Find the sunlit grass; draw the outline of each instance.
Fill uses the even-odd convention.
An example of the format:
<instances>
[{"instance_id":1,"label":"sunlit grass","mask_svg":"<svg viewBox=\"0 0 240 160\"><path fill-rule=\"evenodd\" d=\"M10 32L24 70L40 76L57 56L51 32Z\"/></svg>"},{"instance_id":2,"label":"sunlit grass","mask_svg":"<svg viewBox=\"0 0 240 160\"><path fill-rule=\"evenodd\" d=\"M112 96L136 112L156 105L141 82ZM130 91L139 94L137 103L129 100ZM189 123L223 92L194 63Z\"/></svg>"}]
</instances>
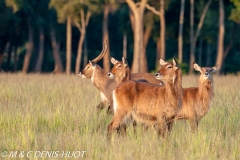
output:
<instances>
[{"instance_id":1,"label":"sunlit grass","mask_svg":"<svg viewBox=\"0 0 240 160\"><path fill-rule=\"evenodd\" d=\"M215 95L209 113L201 120L197 134L192 134L188 121L180 121L175 123L171 135L163 139L158 139L154 129L149 129L145 132L139 125L135 135L133 128L129 127L126 137L118 137L115 133L111 142L107 140L107 126L111 120L111 116L106 114L106 110L104 110L98 116L96 112L96 107L100 100L99 93L89 80L80 79L78 76L52 75L32 75L10 74L0 74L0 151L57 151L73 151L82 150L87 151L84 159L114 159L118 160L125 159L176 159L180 160L191 159L240 159L240 77L233 76L221 77L214 76L215 86ZM183 76L183 87L197 86L198 82L198 76Z\"/></svg>"}]
</instances>

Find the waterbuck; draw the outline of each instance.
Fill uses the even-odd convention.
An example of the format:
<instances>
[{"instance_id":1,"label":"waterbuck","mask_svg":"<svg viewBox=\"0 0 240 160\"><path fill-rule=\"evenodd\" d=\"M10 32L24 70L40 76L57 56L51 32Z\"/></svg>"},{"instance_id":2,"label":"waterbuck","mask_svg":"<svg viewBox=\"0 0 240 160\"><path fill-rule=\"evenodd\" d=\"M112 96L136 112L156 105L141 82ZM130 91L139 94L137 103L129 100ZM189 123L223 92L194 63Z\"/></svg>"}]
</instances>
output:
<instances>
[{"instance_id":1,"label":"waterbuck","mask_svg":"<svg viewBox=\"0 0 240 160\"><path fill-rule=\"evenodd\" d=\"M160 70L161 81L162 79L164 83L162 86L149 83L140 82L128 80L120 84L113 92L113 104L114 116L111 122L108 126L108 137L110 138L113 131L118 129L122 125L133 119L133 120L146 126L156 125L158 129L158 134L164 136L167 130L168 122L175 118L182 105L182 95L183 93L181 85L182 85L182 74L181 70L178 66L177 62L174 58L172 63L165 62L164 60L160 59L160 63L162 67Z\"/></svg>"},{"instance_id":2,"label":"waterbuck","mask_svg":"<svg viewBox=\"0 0 240 160\"><path fill-rule=\"evenodd\" d=\"M97 107L98 111L98 114L103 108L108 107L108 109L110 105L112 100L112 93L114 89L118 86L118 84L125 80L125 77L119 77L118 76L117 81L114 79L109 79L108 73L96 63L102 59L106 52L108 47L106 42L105 44L104 42L102 52L93 60L88 63L85 67L79 74L82 78L86 78L91 79L91 80L94 85L100 92L101 99L101 103L99 103ZM135 79L144 77L148 82L157 84L161 84L163 82L160 82L155 79L153 74L147 73L135 73L132 77ZM111 58L111 62L114 63L112 62L117 61L113 58ZM108 110L108 113L111 113L110 110ZM128 67L128 66L129 65L125 66ZM131 79L131 74L130 77Z\"/></svg>"},{"instance_id":3,"label":"waterbuck","mask_svg":"<svg viewBox=\"0 0 240 160\"><path fill-rule=\"evenodd\" d=\"M201 73L199 79L199 85L198 87L184 88L183 95L182 107L178 113L176 117L176 119L188 119L190 122L191 128L193 132L196 131L197 128L201 118L206 115L210 107L210 105L214 95L213 81L212 74L214 72L217 70L217 66L211 67L200 67L198 64L194 63L193 66L195 70L200 72ZM172 128L173 121L172 121L169 126L169 130L173 129ZM155 77L159 79L158 75Z\"/></svg>"}]
</instances>

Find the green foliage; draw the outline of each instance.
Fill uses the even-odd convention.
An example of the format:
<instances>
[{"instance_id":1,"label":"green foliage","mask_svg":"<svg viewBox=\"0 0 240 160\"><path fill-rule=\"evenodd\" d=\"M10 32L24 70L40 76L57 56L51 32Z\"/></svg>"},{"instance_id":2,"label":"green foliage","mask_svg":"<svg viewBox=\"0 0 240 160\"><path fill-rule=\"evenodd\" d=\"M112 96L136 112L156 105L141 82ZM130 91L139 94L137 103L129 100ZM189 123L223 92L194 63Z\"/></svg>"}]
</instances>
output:
<instances>
[{"instance_id":1,"label":"green foliage","mask_svg":"<svg viewBox=\"0 0 240 160\"><path fill-rule=\"evenodd\" d=\"M84 10L88 9L92 12L96 12L98 13L100 9L99 7L100 1L88 1L70 0L72 1L66 0L50 0L49 6L50 8L54 8L56 10L58 17L58 21L62 23L66 20L68 16L72 17L74 20L74 18L78 18L80 15L80 9L84 9Z\"/></svg>"},{"instance_id":2,"label":"green foliage","mask_svg":"<svg viewBox=\"0 0 240 160\"><path fill-rule=\"evenodd\" d=\"M24 0L4 0L6 1L6 5L9 7L13 8L13 12L16 12L21 9L24 5Z\"/></svg>"},{"instance_id":3,"label":"green foliage","mask_svg":"<svg viewBox=\"0 0 240 160\"><path fill-rule=\"evenodd\" d=\"M232 9L231 14L229 17L230 20L232 20L237 23L240 24L240 1L238 0L231 0L231 1L234 5L236 7Z\"/></svg>"}]
</instances>

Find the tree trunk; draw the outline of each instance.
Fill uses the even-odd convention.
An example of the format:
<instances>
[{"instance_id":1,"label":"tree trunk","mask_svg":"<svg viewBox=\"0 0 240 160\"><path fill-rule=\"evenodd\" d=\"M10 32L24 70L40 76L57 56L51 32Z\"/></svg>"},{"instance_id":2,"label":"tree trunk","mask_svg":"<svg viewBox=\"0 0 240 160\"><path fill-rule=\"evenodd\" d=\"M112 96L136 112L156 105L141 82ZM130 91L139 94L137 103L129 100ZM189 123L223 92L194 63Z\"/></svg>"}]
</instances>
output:
<instances>
[{"instance_id":1,"label":"tree trunk","mask_svg":"<svg viewBox=\"0 0 240 160\"><path fill-rule=\"evenodd\" d=\"M194 41L193 43L194 39L194 0L190 0L190 58L189 69L189 73L191 74L193 73L193 69L192 65L195 61L194 46Z\"/></svg>"},{"instance_id":2,"label":"tree trunk","mask_svg":"<svg viewBox=\"0 0 240 160\"><path fill-rule=\"evenodd\" d=\"M178 43L178 55L179 63L182 63L183 61L183 39L182 37L183 33L184 17L184 16L185 0L181 0L181 6L180 13L179 24L179 28Z\"/></svg>"},{"instance_id":3,"label":"tree trunk","mask_svg":"<svg viewBox=\"0 0 240 160\"><path fill-rule=\"evenodd\" d=\"M152 12L148 13L151 15L147 18L149 19L147 24L146 27L146 28L143 34L143 50L144 48L143 52L144 52L141 56L141 71L139 72L148 72L148 67L146 53L147 44L148 44L150 36L151 36L151 32L153 27L153 14Z\"/></svg>"},{"instance_id":4,"label":"tree trunk","mask_svg":"<svg viewBox=\"0 0 240 160\"><path fill-rule=\"evenodd\" d=\"M103 27L103 42L106 42L107 40L108 50L107 49L106 53L103 58L103 66L104 70L108 72L109 70L110 72L110 53L109 40L108 25L108 19L110 8L110 7L107 3L104 7L104 11L103 24L102 23Z\"/></svg>"},{"instance_id":5,"label":"tree trunk","mask_svg":"<svg viewBox=\"0 0 240 160\"><path fill-rule=\"evenodd\" d=\"M90 18L91 15L89 11L87 13L86 20L85 17L84 11L82 8L80 11L81 23L81 25L76 21L75 20L75 24L79 30L81 34L80 35L78 46L78 51L76 60L75 73L76 74L78 74L80 70L81 62L83 46L85 37L86 37L86 27L88 26L88 22Z\"/></svg>"},{"instance_id":6,"label":"tree trunk","mask_svg":"<svg viewBox=\"0 0 240 160\"><path fill-rule=\"evenodd\" d=\"M2 63L4 59L4 51L7 45L9 39L9 35L10 34L6 33L5 34L0 36L0 40L1 38L0 43L0 73L2 71L1 67L2 65Z\"/></svg>"},{"instance_id":7,"label":"tree trunk","mask_svg":"<svg viewBox=\"0 0 240 160\"><path fill-rule=\"evenodd\" d=\"M224 69L225 71L225 63L224 62L228 54L232 47L235 40L237 27L237 23L235 23L234 22L233 27L231 30L231 35L230 40L227 46L224 51L223 58L222 72Z\"/></svg>"},{"instance_id":8,"label":"tree trunk","mask_svg":"<svg viewBox=\"0 0 240 160\"><path fill-rule=\"evenodd\" d=\"M236 36L237 24L238 23L234 23L233 25L233 29L230 31L232 31L230 41L224 52L224 54L223 58L224 60L227 56L232 47Z\"/></svg>"},{"instance_id":9,"label":"tree trunk","mask_svg":"<svg viewBox=\"0 0 240 160\"><path fill-rule=\"evenodd\" d=\"M160 43L161 41L160 54L162 59L165 59L165 7L164 0L160 0Z\"/></svg>"},{"instance_id":10,"label":"tree trunk","mask_svg":"<svg viewBox=\"0 0 240 160\"><path fill-rule=\"evenodd\" d=\"M14 51L14 72L16 72L18 68L18 62L19 58L18 60L17 50L18 46L16 45L15 44Z\"/></svg>"},{"instance_id":11,"label":"tree trunk","mask_svg":"<svg viewBox=\"0 0 240 160\"><path fill-rule=\"evenodd\" d=\"M147 73L148 71L147 57L146 54L146 49L143 45L141 53L141 57L140 72L143 73Z\"/></svg>"},{"instance_id":12,"label":"tree trunk","mask_svg":"<svg viewBox=\"0 0 240 160\"><path fill-rule=\"evenodd\" d=\"M129 16L132 29L133 35L134 33L134 28L135 24L133 12L132 12L130 7L129 6L130 11L129 12Z\"/></svg>"},{"instance_id":13,"label":"tree trunk","mask_svg":"<svg viewBox=\"0 0 240 160\"><path fill-rule=\"evenodd\" d=\"M78 45L78 51L76 60L75 73L76 74L78 74L80 70L81 60L82 54L82 50L84 41L85 33L85 29L82 28L80 32L81 32L81 33Z\"/></svg>"},{"instance_id":14,"label":"tree trunk","mask_svg":"<svg viewBox=\"0 0 240 160\"><path fill-rule=\"evenodd\" d=\"M67 21L67 33L66 37L67 35L66 50L66 74L68 74L68 76L71 72L71 47L72 43L71 45L72 39L72 21L70 16L68 16Z\"/></svg>"},{"instance_id":15,"label":"tree trunk","mask_svg":"<svg viewBox=\"0 0 240 160\"><path fill-rule=\"evenodd\" d=\"M153 26L154 21L153 20L154 16L153 18L153 13L151 12L149 12L146 18L148 19L147 22L144 33L143 37L144 47L145 48L146 48L149 41L149 39L151 35L151 33Z\"/></svg>"},{"instance_id":16,"label":"tree trunk","mask_svg":"<svg viewBox=\"0 0 240 160\"><path fill-rule=\"evenodd\" d=\"M212 53L211 48L211 44L209 43L207 43L207 49L206 53L207 55L206 66L210 66L211 62L211 60L212 54L211 56Z\"/></svg>"},{"instance_id":17,"label":"tree trunk","mask_svg":"<svg viewBox=\"0 0 240 160\"><path fill-rule=\"evenodd\" d=\"M134 17L134 53L132 67L132 71L133 73L138 72L147 72L146 59L142 61L140 60L145 57L147 57L141 54L145 54L145 49L143 45L143 17L145 6L147 2L147 0L143 0L140 2L140 6L138 8L136 5L132 0L126 0L127 3L133 13ZM145 61L144 63L142 62Z\"/></svg>"},{"instance_id":18,"label":"tree trunk","mask_svg":"<svg viewBox=\"0 0 240 160\"><path fill-rule=\"evenodd\" d=\"M2 70L2 68L1 68L4 57L4 54L2 53L0 53L0 73Z\"/></svg>"},{"instance_id":19,"label":"tree trunk","mask_svg":"<svg viewBox=\"0 0 240 160\"><path fill-rule=\"evenodd\" d=\"M83 66L86 66L88 62L88 55L87 42L87 37L85 33L84 47L84 62Z\"/></svg>"},{"instance_id":20,"label":"tree trunk","mask_svg":"<svg viewBox=\"0 0 240 160\"><path fill-rule=\"evenodd\" d=\"M219 67L218 74L222 73L221 72L223 60L224 48L224 34L225 30L224 23L224 7L223 0L219 0L219 29L218 44L218 48L217 59L216 64L220 66Z\"/></svg>"},{"instance_id":21,"label":"tree trunk","mask_svg":"<svg viewBox=\"0 0 240 160\"><path fill-rule=\"evenodd\" d=\"M37 72L41 72L43 59L44 53L44 40L45 36L44 35L44 31L42 27L40 25L39 30L39 50L37 62L35 70Z\"/></svg>"},{"instance_id":22,"label":"tree trunk","mask_svg":"<svg viewBox=\"0 0 240 160\"><path fill-rule=\"evenodd\" d=\"M195 50L198 37L199 37L202 26L206 15L208 9L212 1L213 0L209 0L205 6L201 15L200 20L198 24L198 26L195 34L193 40L193 45L192 43L193 47L193 52L195 55Z\"/></svg>"},{"instance_id":23,"label":"tree trunk","mask_svg":"<svg viewBox=\"0 0 240 160\"><path fill-rule=\"evenodd\" d=\"M198 55L198 63L201 67L202 65L202 44L203 42L202 37L199 42L199 46Z\"/></svg>"},{"instance_id":24,"label":"tree trunk","mask_svg":"<svg viewBox=\"0 0 240 160\"><path fill-rule=\"evenodd\" d=\"M141 28L139 26L141 22L139 21L141 21L139 17L139 15L135 15L137 16L134 16L134 24L135 22L134 31L134 52L132 66L132 71L133 73L138 72L140 72L140 65L141 51L142 47L141 49L140 46L144 45L139 43L141 43L141 34L140 36L141 32Z\"/></svg>"},{"instance_id":25,"label":"tree trunk","mask_svg":"<svg viewBox=\"0 0 240 160\"><path fill-rule=\"evenodd\" d=\"M5 35L4 37L0 37L1 38L0 47L0 73L2 69L1 68L4 57L4 51L7 44L7 40Z\"/></svg>"},{"instance_id":26,"label":"tree trunk","mask_svg":"<svg viewBox=\"0 0 240 160\"><path fill-rule=\"evenodd\" d=\"M28 36L28 40L26 48L27 48L26 53L24 59L23 67L22 69L22 73L26 74L28 71L30 63L30 61L33 49L34 44L33 31L33 27L30 21L28 20L27 22L29 31Z\"/></svg>"},{"instance_id":27,"label":"tree trunk","mask_svg":"<svg viewBox=\"0 0 240 160\"><path fill-rule=\"evenodd\" d=\"M0 54L0 73L2 70L2 68L1 68L4 57L4 54Z\"/></svg>"},{"instance_id":28,"label":"tree trunk","mask_svg":"<svg viewBox=\"0 0 240 160\"><path fill-rule=\"evenodd\" d=\"M161 48L160 50L161 46L161 42L160 37L157 39L156 48L156 60L155 65L156 63L156 68L154 69L159 70L160 67L159 60L161 57L160 52L161 54Z\"/></svg>"},{"instance_id":29,"label":"tree trunk","mask_svg":"<svg viewBox=\"0 0 240 160\"><path fill-rule=\"evenodd\" d=\"M51 43L53 55L55 63L54 72L55 73L62 73L63 71L63 67L59 51L59 45L56 39L56 34L55 29L52 25L50 28L50 33Z\"/></svg>"},{"instance_id":30,"label":"tree trunk","mask_svg":"<svg viewBox=\"0 0 240 160\"><path fill-rule=\"evenodd\" d=\"M7 62L7 71L10 71L11 69L10 65L11 63L12 52L12 48L13 46L11 40L8 48Z\"/></svg>"},{"instance_id":31,"label":"tree trunk","mask_svg":"<svg viewBox=\"0 0 240 160\"><path fill-rule=\"evenodd\" d=\"M134 51L132 67L132 72L148 72L147 60L146 53L146 49L148 38L149 40L148 33L151 33L151 29L149 27L146 31L144 35L140 35L143 39L142 42L138 42L141 43L140 48L138 47L140 50L141 51L137 53L138 55L134 54L136 53L135 50L136 50L135 47L137 43L138 45L137 40L135 44L135 36L138 37L140 36L138 35L135 35L136 27L138 21L140 20L137 20L137 23L135 17L133 13L133 11L131 11L129 15L133 33L134 35ZM137 70L133 71L133 67L138 68ZM140 32L143 32L143 27L141 29L142 31ZM139 34L138 30L137 28L137 31ZM142 26L144 25L142 24L141 24ZM137 37L136 39L138 39ZM143 41L143 45L142 43ZM135 64L134 62L135 60ZM142 18L143 20L143 17ZM139 66L136 66L137 65Z\"/></svg>"},{"instance_id":32,"label":"tree trunk","mask_svg":"<svg viewBox=\"0 0 240 160\"><path fill-rule=\"evenodd\" d=\"M80 34L80 36L78 46L77 56L76 61L75 70L75 74L78 74L80 70L81 61L82 55L82 51L85 35L86 31L85 18L84 10L82 8L80 11L81 22L81 26L78 22L75 22L75 26L76 24L79 30Z\"/></svg>"},{"instance_id":33,"label":"tree trunk","mask_svg":"<svg viewBox=\"0 0 240 160\"><path fill-rule=\"evenodd\" d=\"M126 32L124 32L123 39L123 57L127 58L127 36Z\"/></svg>"}]
</instances>

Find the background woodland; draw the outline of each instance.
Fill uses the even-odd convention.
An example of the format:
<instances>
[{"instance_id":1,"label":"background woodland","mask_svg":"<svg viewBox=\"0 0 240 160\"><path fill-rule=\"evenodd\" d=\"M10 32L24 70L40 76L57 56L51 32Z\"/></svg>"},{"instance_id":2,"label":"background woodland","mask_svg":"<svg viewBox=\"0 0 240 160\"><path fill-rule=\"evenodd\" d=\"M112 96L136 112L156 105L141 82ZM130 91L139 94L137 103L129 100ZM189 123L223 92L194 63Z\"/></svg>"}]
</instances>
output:
<instances>
[{"instance_id":1,"label":"background woodland","mask_svg":"<svg viewBox=\"0 0 240 160\"><path fill-rule=\"evenodd\" d=\"M213 66L217 63L220 68L218 74L239 73L240 49L240 26L240 0L200 0L198 1L190 0L101 0L0 0L0 67L2 72L20 72L27 73L31 72L52 73L78 73L85 66L87 62L95 57L101 52L102 46L102 42L107 40L109 47L109 51L99 63L108 72L111 66L109 58L111 56L120 60L122 56L126 56L133 72L152 72L159 68L157 59L162 58L167 60L173 57L177 58L181 65L184 73L192 73L192 63L195 62L202 66Z\"/></svg>"}]
</instances>

